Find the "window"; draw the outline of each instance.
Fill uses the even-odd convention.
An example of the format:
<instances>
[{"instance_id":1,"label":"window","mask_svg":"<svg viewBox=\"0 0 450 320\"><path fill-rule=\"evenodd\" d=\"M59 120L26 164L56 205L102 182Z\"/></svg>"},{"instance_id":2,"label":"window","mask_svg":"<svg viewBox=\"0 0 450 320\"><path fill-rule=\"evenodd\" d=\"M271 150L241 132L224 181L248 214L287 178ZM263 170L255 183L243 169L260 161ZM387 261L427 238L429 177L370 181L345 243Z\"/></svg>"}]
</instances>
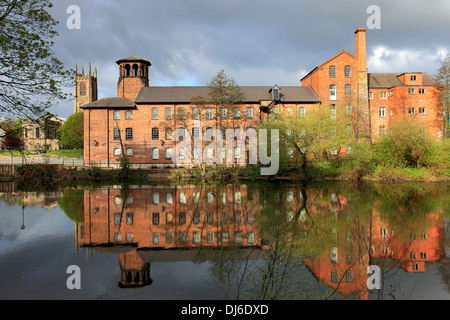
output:
<instances>
[{"instance_id":1,"label":"window","mask_svg":"<svg viewBox=\"0 0 450 320\"><path fill-rule=\"evenodd\" d=\"M241 111L239 107L235 107L233 113L234 118L240 118L241 116Z\"/></svg>"},{"instance_id":2,"label":"window","mask_svg":"<svg viewBox=\"0 0 450 320\"><path fill-rule=\"evenodd\" d=\"M113 112L113 120L120 120L120 111L117 110Z\"/></svg>"},{"instance_id":3,"label":"window","mask_svg":"<svg viewBox=\"0 0 450 320\"><path fill-rule=\"evenodd\" d=\"M226 118L227 114L227 109L225 108L221 108L221 116L222 118Z\"/></svg>"},{"instance_id":4,"label":"window","mask_svg":"<svg viewBox=\"0 0 450 320\"><path fill-rule=\"evenodd\" d=\"M171 230L170 232L166 232L166 244L172 244L173 240L173 233ZM171 221L170 223L172 223Z\"/></svg>"},{"instance_id":5,"label":"window","mask_svg":"<svg viewBox=\"0 0 450 320\"><path fill-rule=\"evenodd\" d=\"M172 158L172 148L166 148L165 153L165 159L167 160L171 160Z\"/></svg>"},{"instance_id":6,"label":"window","mask_svg":"<svg viewBox=\"0 0 450 320\"><path fill-rule=\"evenodd\" d=\"M419 108L419 114L421 115L425 115L426 113L426 109L424 108Z\"/></svg>"},{"instance_id":7,"label":"window","mask_svg":"<svg viewBox=\"0 0 450 320\"><path fill-rule=\"evenodd\" d=\"M157 148L153 148L152 151L152 160L159 160L159 149Z\"/></svg>"},{"instance_id":8,"label":"window","mask_svg":"<svg viewBox=\"0 0 450 320\"><path fill-rule=\"evenodd\" d=\"M349 104L347 104L346 107L346 113L347 115L351 115L352 113L352 106Z\"/></svg>"},{"instance_id":9,"label":"window","mask_svg":"<svg viewBox=\"0 0 450 320\"><path fill-rule=\"evenodd\" d=\"M394 96L394 90L390 90L389 92L389 96Z\"/></svg>"},{"instance_id":10,"label":"window","mask_svg":"<svg viewBox=\"0 0 450 320\"><path fill-rule=\"evenodd\" d=\"M329 68L329 77L331 78L335 78L336 76L336 67L333 65L332 64Z\"/></svg>"},{"instance_id":11,"label":"window","mask_svg":"<svg viewBox=\"0 0 450 320\"><path fill-rule=\"evenodd\" d=\"M158 120L159 118L159 114L158 109L157 107L153 107L152 110L152 120Z\"/></svg>"},{"instance_id":12,"label":"window","mask_svg":"<svg viewBox=\"0 0 450 320\"><path fill-rule=\"evenodd\" d=\"M178 131L178 140L184 140L185 136L185 128L179 128Z\"/></svg>"},{"instance_id":13,"label":"window","mask_svg":"<svg viewBox=\"0 0 450 320\"><path fill-rule=\"evenodd\" d=\"M424 252L422 252L420 253L421 259L427 259L428 258L428 254Z\"/></svg>"},{"instance_id":14,"label":"window","mask_svg":"<svg viewBox=\"0 0 450 320\"><path fill-rule=\"evenodd\" d=\"M394 109L391 109L390 113L391 117L394 116L395 112Z\"/></svg>"},{"instance_id":15,"label":"window","mask_svg":"<svg viewBox=\"0 0 450 320\"><path fill-rule=\"evenodd\" d=\"M253 117L253 108L251 107L247 107L246 110L246 117L250 119L254 118Z\"/></svg>"},{"instance_id":16,"label":"window","mask_svg":"<svg viewBox=\"0 0 450 320\"><path fill-rule=\"evenodd\" d=\"M119 148L115 148L114 151L114 155L115 157L119 157L121 154L121 149Z\"/></svg>"},{"instance_id":17,"label":"window","mask_svg":"<svg viewBox=\"0 0 450 320\"><path fill-rule=\"evenodd\" d=\"M158 192L154 192L153 194L152 192L152 203L155 204L159 204L160 201L158 200L160 199L159 194Z\"/></svg>"},{"instance_id":18,"label":"window","mask_svg":"<svg viewBox=\"0 0 450 320\"><path fill-rule=\"evenodd\" d=\"M152 129L152 140L159 140L159 129L155 127L153 128Z\"/></svg>"},{"instance_id":19,"label":"window","mask_svg":"<svg viewBox=\"0 0 450 320\"><path fill-rule=\"evenodd\" d=\"M331 116L329 117L332 119L336 119L336 106L335 104L331 104L330 109Z\"/></svg>"},{"instance_id":20,"label":"window","mask_svg":"<svg viewBox=\"0 0 450 320\"><path fill-rule=\"evenodd\" d=\"M133 149L131 148L126 148L126 155L129 156L133 156Z\"/></svg>"},{"instance_id":21,"label":"window","mask_svg":"<svg viewBox=\"0 0 450 320\"><path fill-rule=\"evenodd\" d=\"M124 76L130 76L131 72L130 71L131 69L129 64L128 63L125 67L125 71Z\"/></svg>"},{"instance_id":22,"label":"window","mask_svg":"<svg viewBox=\"0 0 450 320\"><path fill-rule=\"evenodd\" d=\"M299 117L304 117L306 113L306 111L305 107L300 107L299 110Z\"/></svg>"},{"instance_id":23,"label":"window","mask_svg":"<svg viewBox=\"0 0 450 320\"><path fill-rule=\"evenodd\" d=\"M213 109L211 108L207 108L206 111L206 119L208 120L212 120L213 118Z\"/></svg>"},{"instance_id":24,"label":"window","mask_svg":"<svg viewBox=\"0 0 450 320\"><path fill-rule=\"evenodd\" d=\"M385 135L386 135L386 127L384 126L380 126L379 129L379 134L380 136Z\"/></svg>"},{"instance_id":25,"label":"window","mask_svg":"<svg viewBox=\"0 0 450 320\"><path fill-rule=\"evenodd\" d=\"M184 120L186 117L186 115L185 108L181 107L178 110L178 116L179 118Z\"/></svg>"},{"instance_id":26,"label":"window","mask_svg":"<svg viewBox=\"0 0 450 320\"><path fill-rule=\"evenodd\" d=\"M184 148L180 148L179 151L179 157L177 157L181 160L184 160L185 159L186 151Z\"/></svg>"},{"instance_id":27,"label":"window","mask_svg":"<svg viewBox=\"0 0 450 320\"><path fill-rule=\"evenodd\" d=\"M194 107L192 110L192 119L195 120L199 120L200 116L199 108L198 107Z\"/></svg>"},{"instance_id":28,"label":"window","mask_svg":"<svg viewBox=\"0 0 450 320\"><path fill-rule=\"evenodd\" d=\"M408 94L413 95L411 94L415 94L415 89L413 88L409 88L408 90Z\"/></svg>"},{"instance_id":29,"label":"window","mask_svg":"<svg viewBox=\"0 0 450 320\"><path fill-rule=\"evenodd\" d=\"M113 133L113 140L120 140L120 129L118 128L114 128Z\"/></svg>"},{"instance_id":30,"label":"window","mask_svg":"<svg viewBox=\"0 0 450 320\"><path fill-rule=\"evenodd\" d=\"M346 67L345 65L345 77L351 77L351 73L352 69L351 71L351 66L347 65Z\"/></svg>"},{"instance_id":31,"label":"window","mask_svg":"<svg viewBox=\"0 0 450 320\"><path fill-rule=\"evenodd\" d=\"M121 213L114 213L114 223L115 225L119 225L121 223L121 219L122 215Z\"/></svg>"},{"instance_id":32,"label":"window","mask_svg":"<svg viewBox=\"0 0 450 320\"><path fill-rule=\"evenodd\" d=\"M410 78L411 81L416 81L417 80L417 76L415 75L411 75Z\"/></svg>"},{"instance_id":33,"label":"window","mask_svg":"<svg viewBox=\"0 0 450 320\"><path fill-rule=\"evenodd\" d=\"M132 128L126 128L126 131L125 136L126 140L132 140L133 138L133 132Z\"/></svg>"},{"instance_id":34,"label":"window","mask_svg":"<svg viewBox=\"0 0 450 320\"><path fill-rule=\"evenodd\" d=\"M409 108L408 111L409 116L410 115L414 115L415 113L415 108Z\"/></svg>"},{"instance_id":35,"label":"window","mask_svg":"<svg viewBox=\"0 0 450 320\"><path fill-rule=\"evenodd\" d=\"M239 147L235 147L234 153L235 157L235 159L240 159L241 157L241 148Z\"/></svg>"},{"instance_id":36,"label":"window","mask_svg":"<svg viewBox=\"0 0 450 320\"><path fill-rule=\"evenodd\" d=\"M373 99L373 92L369 92L368 94L368 98L371 99Z\"/></svg>"},{"instance_id":37,"label":"window","mask_svg":"<svg viewBox=\"0 0 450 320\"><path fill-rule=\"evenodd\" d=\"M384 118L386 115L386 108L384 107L380 107L379 110L379 116L380 118Z\"/></svg>"},{"instance_id":38,"label":"window","mask_svg":"<svg viewBox=\"0 0 450 320\"><path fill-rule=\"evenodd\" d=\"M153 213L152 216L152 221L153 225L159 225L159 213Z\"/></svg>"},{"instance_id":39,"label":"window","mask_svg":"<svg viewBox=\"0 0 450 320\"><path fill-rule=\"evenodd\" d=\"M199 224L200 222L200 213L198 212L194 212L193 215L193 223L195 224Z\"/></svg>"},{"instance_id":40,"label":"window","mask_svg":"<svg viewBox=\"0 0 450 320\"><path fill-rule=\"evenodd\" d=\"M279 101L280 96L279 93L279 89L277 88L273 88L272 91L272 100L275 101Z\"/></svg>"},{"instance_id":41,"label":"window","mask_svg":"<svg viewBox=\"0 0 450 320\"><path fill-rule=\"evenodd\" d=\"M171 194L170 192L166 194L166 202L167 204L171 204L173 203L173 199L172 192Z\"/></svg>"},{"instance_id":42,"label":"window","mask_svg":"<svg viewBox=\"0 0 450 320\"><path fill-rule=\"evenodd\" d=\"M214 241L214 232L207 232L207 243L213 243Z\"/></svg>"},{"instance_id":43,"label":"window","mask_svg":"<svg viewBox=\"0 0 450 320\"><path fill-rule=\"evenodd\" d=\"M421 94L425 94L425 90L423 87L422 89L418 89L418 93Z\"/></svg>"},{"instance_id":44,"label":"window","mask_svg":"<svg viewBox=\"0 0 450 320\"><path fill-rule=\"evenodd\" d=\"M345 84L345 96L351 96L352 94L351 89L351 85L347 84L346 86Z\"/></svg>"},{"instance_id":45,"label":"window","mask_svg":"<svg viewBox=\"0 0 450 320\"><path fill-rule=\"evenodd\" d=\"M291 107L287 107L286 110L287 114L290 116L292 116L293 112Z\"/></svg>"},{"instance_id":46,"label":"window","mask_svg":"<svg viewBox=\"0 0 450 320\"><path fill-rule=\"evenodd\" d=\"M132 67L132 76L138 76L138 67L135 63Z\"/></svg>"},{"instance_id":47,"label":"window","mask_svg":"<svg viewBox=\"0 0 450 320\"><path fill-rule=\"evenodd\" d=\"M172 129L170 128L166 128L165 131L165 139L167 140L171 140L172 138Z\"/></svg>"},{"instance_id":48,"label":"window","mask_svg":"<svg viewBox=\"0 0 450 320\"><path fill-rule=\"evenodd\" d=\"M332 272L331 273L331 283L337 283L339 282L338 273L334 271Z\"/></svg>"},{"instance_id":49,"label":"window","mask_svg":"<svg viewBox=\"0 0 450 320\"><path fill-rule=\"evenodd\" d=\"M165 119L167 120L171 120L172 118L172 108L168 107L166 108L165 109Z\"/></svg>"},{"instance_id":50,"label":"window","mask_svg":"<svg viewBox=\"0 0 450 320\"><path fill-rule=\"evenodd\" d=\"M153 244L155 245L159 245L160 241L160 234L159 232L155 232L154 234L153 232Z\"/></svg>"},{"instance_id":51,"label":"window","mask_svg":"<svg viewBox=\"0 0 450 320\"><path fill-rule=\"evenodd\" d=\"M132 225L133 223L133 213L126 213L126 222L128 225Z\"/></svg>"},{"instance_id":52,"label":"window","mask_svg":"<svg viewBox=\"0 0 450 320\"><path fill-rule=\"evenodd\" d=\"M86 84L83 82L81 82L80 85L80 96L85 96L86 94Z\"/></svg>"},{"instance_id":53,"label":"window","mask_svg":"<svg viewBox=\"0 0 450 320\"><path fill-rule=\"evenodd\" d=\"M197 127L193 127L192 130L192 135L193 139L198 140L200 136L199 132L199 128Z\"/></svg>"},{"instance_id":54,"label":"window","mask_svg":"<svg viewBox=\"0 0 450 320\"><path fill-rule=\"evenodd\" d=\"M132 120L132 111L126 111L125 114L125 119L128 120Z\"/></svg>"},{"instance_id":55,"label":"window","mask_svg":"<svg viewBox=\"0 0 450 320\"><path fill-rule=\"evenodd\" d=\"M36 138L40 138L40 132L39 128L36 128L35 133Z\"/></svg>"},{"instance_id":56,"label":"window","mask_svg":"<svg viewBox=\"0 0 450 320\"><path fill-rule=\"evenodd\" d=\"M331 250L330 259L331 257L331 262L333 263L337 263L338 261L338 249L337 247L333 247Z\"/></svg>"},{"instance_id":57,"label":"window","mask_svg":"<svg viewBox=\"0 0 450 320\"><path fill-rule=\"evenodd\" d=\"M386 99L387 97L387 96L386 92L380 92L380 99Z\"/></svg>"},{"instance_id":58,"label":"window","mask_svg":"<svg viewBox=\"0 0 450 320\"><path fill-rule=\"evenodd\" d=\"M330 100L336 100L337 98L336 85L332 84L331 86L330 84Z\"/></svg>"}]
</instances>

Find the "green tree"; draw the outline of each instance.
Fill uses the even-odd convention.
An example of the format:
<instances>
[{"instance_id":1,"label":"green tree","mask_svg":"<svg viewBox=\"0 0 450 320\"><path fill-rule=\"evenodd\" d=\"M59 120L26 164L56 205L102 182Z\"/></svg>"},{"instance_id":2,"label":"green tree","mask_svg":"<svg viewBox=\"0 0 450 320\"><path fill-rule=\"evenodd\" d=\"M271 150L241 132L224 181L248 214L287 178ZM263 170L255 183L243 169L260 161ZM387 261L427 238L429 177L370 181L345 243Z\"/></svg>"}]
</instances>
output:
<instances>
[{"instance_id":1,"label":"green tree","mask_svg":"<svg viewBox=\"0 0 450 320\"><path fill-rule=\"evenodd\" d=\"M71 115L59 129L59 133L60 143L64 145L71 146L69 147L83 149L84 145L84 118L82 112L78 112Z\"/></svg>"},{"instance_id":2,"label":"green tree","mask_svg":"<svg viewBox=\"0 0 450 320\"><path fill-rule=\"evenodd\" d=\"M57 59L51 49L54 43L50 40L59 34L53 28L58 24L46 10L52 6L49 0L1 0L0 5L0 49L2 53L0 57L0 113L13 115L32 119L42 115L55 99L64 99L68 96L59 88L70 85L72 72L64 69L62 62Z\"/></svg>"},{"instance_id":3,"label":"green tree","mask_svg":"<svg viewBox=\"0 0 450 320\"><path fill-rule=\"evenodd\" d=\"M436 73L435 77L439 84L439 88L441 91L444 115L444 137L450 138L450 129L449 131L450 123L450 54L449 53L445 59L442 62L437 74Z\"/></svg>"},{"instance_id":4,"label":"green tree","mask_svg":"<svg viewBox=\"0 0 450 320\"><path fill-rule=\"evenodd\" d=\"M261 127L267 129L278 129L280 137L280 147L279 154L280 164L296 163L297 158L305 175L308 163L312 160L321 160L339 154L342 148L346 147L353 142L353 136L351 124L351 117L346 109L338 107L334 108L319 105L315 105L308 109L305 114L299 114L291 113L286 110L279 110L278 114L271 114L268 119L262 122Z\"/></svg>"}]
</instances>

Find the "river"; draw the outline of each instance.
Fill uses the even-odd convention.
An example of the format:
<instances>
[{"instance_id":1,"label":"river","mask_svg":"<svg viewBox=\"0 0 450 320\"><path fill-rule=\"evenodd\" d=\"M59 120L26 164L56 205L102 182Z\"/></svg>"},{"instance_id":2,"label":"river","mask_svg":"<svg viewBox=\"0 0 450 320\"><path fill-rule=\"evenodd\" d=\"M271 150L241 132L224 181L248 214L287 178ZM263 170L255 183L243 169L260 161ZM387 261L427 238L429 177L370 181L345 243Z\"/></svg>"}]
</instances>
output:
<instances>
[{"instance_id":1,"label":"river","mask_svg":"<svg viewBox=\"0 0 450 320\"><path fill-rule=\"evenodd\" d=\"M240 183L215 185L201 184L168 184L89 187L40 191L24 191L11 183L0 184L0 299L131 299L200 300L255 299L306 300L344 299L361 300L421 299L450 300L450 183L355 184L342 182L296 183L281 182L260 184Z\"/></svg>"}]
</instances>

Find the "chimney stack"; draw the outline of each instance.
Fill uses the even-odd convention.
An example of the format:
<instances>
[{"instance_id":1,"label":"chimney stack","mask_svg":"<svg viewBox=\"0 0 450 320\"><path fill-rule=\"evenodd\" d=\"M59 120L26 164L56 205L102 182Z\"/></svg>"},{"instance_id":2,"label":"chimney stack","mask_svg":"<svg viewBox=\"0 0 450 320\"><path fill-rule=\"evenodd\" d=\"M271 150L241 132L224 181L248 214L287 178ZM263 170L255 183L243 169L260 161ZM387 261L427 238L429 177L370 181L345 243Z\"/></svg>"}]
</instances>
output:
<instances>
[{"instance_id":1,"label":"chimney stack","mask_svg":"<svg viewBox=\"0 0 450 320\"><path fill-rule=\"evenodd\" d=\"M357 61L358 89L357 123L357 138L365 138L371 143L370 115L369 109L368 94L368 82L367 65L366 42L366 28L359 28L355 30L356 40L356 47L355 54Z\"/></svg>"}]
</instances>

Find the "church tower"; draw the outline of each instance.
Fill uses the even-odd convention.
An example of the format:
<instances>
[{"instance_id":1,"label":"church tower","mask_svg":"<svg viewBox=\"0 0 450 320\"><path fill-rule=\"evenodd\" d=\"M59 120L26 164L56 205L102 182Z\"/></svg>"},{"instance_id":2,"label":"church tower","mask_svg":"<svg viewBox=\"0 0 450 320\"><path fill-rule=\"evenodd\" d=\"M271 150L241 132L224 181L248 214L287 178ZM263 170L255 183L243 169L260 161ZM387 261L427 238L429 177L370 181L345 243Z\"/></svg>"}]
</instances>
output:
<instances>
[{"instance_id":1,"label":"church tower","mask_svg":"<svg viewBox=\"0 0 450 320\"><path fill-rule=\"evenodd\" d=\"M149 68L152 64L148 61L135 56L130 56L130 57L121 59L115 62L119 65L119 78L117 88L117 97L124 97L128 99L133 102L135 101L140 91L144 87L148 87L149 83Z\"/></svg>"},{"instance_id":2,"label":"church tower","mask_svg":"<svg viewBox=\"0 0 450 320\"><path fill-rule=\"evenodd\" d=\"M84 75L84 68L82 68L81 74L78 73L77 66L75 66L75 80L74 97L75 95L74 104L74 113L81 112L80 106L96 101L98 99L97 84L97 71L96 67L94 73L92 76L91 65L89 64L88 74Z\"/></svg>"}]
</instances>

